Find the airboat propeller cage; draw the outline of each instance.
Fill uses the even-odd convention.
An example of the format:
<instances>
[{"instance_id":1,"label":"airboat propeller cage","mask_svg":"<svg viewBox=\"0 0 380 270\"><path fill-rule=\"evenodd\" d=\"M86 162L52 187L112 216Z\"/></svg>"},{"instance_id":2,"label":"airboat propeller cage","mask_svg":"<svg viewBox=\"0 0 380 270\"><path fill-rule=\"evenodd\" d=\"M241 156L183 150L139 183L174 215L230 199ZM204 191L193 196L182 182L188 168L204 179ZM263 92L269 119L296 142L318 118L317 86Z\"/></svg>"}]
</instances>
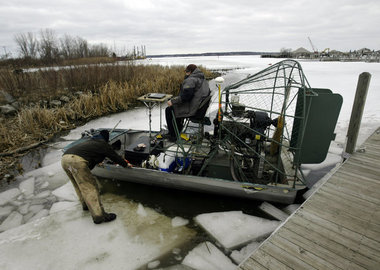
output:
<instances>
[{"instance_id":1,"label":"airboat propeller cage","mask_svg":"<svg viewBox=\"0 0 380 270\"><path fill-rule=\"evenodd\" d=\"M260 112L261 122L266 123L257 128L251 125L250 132L259 134L265 137L270 145L271 154L284 155L292 155L292 164L298 168L301 164L322 162L326 157L331 141L335 139L334 129L338 118L343 100L341 96L328 89L311 88L304 74L301 65L295 60L284 60L225 88L222 92L223 116L225 120L230 120L244 125L244 117L253 112ZM239 104L230 102L232 95L239 95ZM228 132L231 127L224 125L218 132ZM273 161L264 160L275 167ZM241 111L237 114L235 110L238 106ZM267 114L270 120L266 119L263 113Z\"/></svg>"}]
</instances>

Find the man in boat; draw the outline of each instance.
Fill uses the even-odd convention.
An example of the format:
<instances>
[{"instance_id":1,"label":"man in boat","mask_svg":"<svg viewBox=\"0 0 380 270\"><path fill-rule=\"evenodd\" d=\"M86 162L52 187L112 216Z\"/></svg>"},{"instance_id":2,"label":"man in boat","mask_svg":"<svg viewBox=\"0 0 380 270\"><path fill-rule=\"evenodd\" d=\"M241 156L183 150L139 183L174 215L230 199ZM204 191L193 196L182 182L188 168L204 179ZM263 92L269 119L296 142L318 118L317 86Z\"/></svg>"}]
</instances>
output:
<instances>
[{"instance_id":1,"label":"man in boat","mask_svg":"<svg viewBox=\"0 0 380 270\"><path fill-rule=\"evenodd\" d=\"M84 210L89 210L92 216L93 222L96 224L112 221L116 218L116 214L112 213L106 213L101 202L99 192L97 185L96 178L91 172L95 165L103 161L107 157L116 163L124 167L129 167L130 165L120 156L116 153L112 146L108 144L109 138L109 132L106 130L101 130L100 133L94 136L88 140L77 144L65 151L62 158L61 163L64 170L70 179L73 185Z\"/></svg>"},{"instance_id":2,"label":"man in boat","mask_svg":"<svg viewBox=\"0 0 380 270\"><path fill-rule=\"evenodd\" d=\"M183 119L189 117L194 116L198 110L199 106L204 99L210 95L210 90L208 82L199 68L193 64L191 64L186 67L185 71L186 75L180 87L180 91L179 96L175 97L168 101L168 106L166 109L165 113L168 130L169 132L167 136L169 140L174 141L176 140L176 136L175 127L173 121L173 113L174 111L175 121L179 132L181 132L183 125Z\"/></svg>"}]
</instances>

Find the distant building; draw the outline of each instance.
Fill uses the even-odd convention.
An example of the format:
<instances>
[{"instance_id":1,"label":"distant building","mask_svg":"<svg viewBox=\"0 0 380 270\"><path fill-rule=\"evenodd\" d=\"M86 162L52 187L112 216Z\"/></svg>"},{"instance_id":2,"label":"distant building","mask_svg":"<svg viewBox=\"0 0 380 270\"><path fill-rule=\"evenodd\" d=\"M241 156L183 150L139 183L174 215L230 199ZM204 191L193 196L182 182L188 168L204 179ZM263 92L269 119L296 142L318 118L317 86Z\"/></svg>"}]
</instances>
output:
<instances>
[{"instance_id":1,"label":"distant building","mask_svg":"<svg viewBox=\"0 0 380 270\"><path fill-rule=\"evenodd\" d=\"M293 51L289 52L291 58L305 59L318 59L321 61L357 61L376 62L380 62L380 50L375 51L368 48L364 48L357 50L351 50L347 52L344 52L336 50L330 50L330 48L327 48L320 52L314 51L316 52L311 52L304 48L301 47Z\"/></svg>"},{"instance_id":2,"label":"distant building","mask_svg":"<svg viewBox=\"0 0 380 270\"><path fill-rule=\"evenodd\" d=\"M372 54L372 50L371 50L367 48L363 48L357 51L359 55L364 56L364 55L368 55Z\"/></svg>"},{"instance_id":3,"label":"distant building","mask_svg":"<svg viewBox=\"0 0 380 270\"><path fill-rule=\"evenodd\" d=\"M347 57L349 56L349 53L342 52L337 50L331 50L329 54L330 56L330 57L334 58L338 58Z\"/></svg>"},{"instance_id":4,"label":"distant building","mask_svg":"<svg viewBox=\"0 0 380 270\"><path fill-rule=\"evenodd\" d=\"M313 53L302 47L299 48L291 52L292 56L295 58L310 58L313 54Z\"/></svg>"}]
</instances>

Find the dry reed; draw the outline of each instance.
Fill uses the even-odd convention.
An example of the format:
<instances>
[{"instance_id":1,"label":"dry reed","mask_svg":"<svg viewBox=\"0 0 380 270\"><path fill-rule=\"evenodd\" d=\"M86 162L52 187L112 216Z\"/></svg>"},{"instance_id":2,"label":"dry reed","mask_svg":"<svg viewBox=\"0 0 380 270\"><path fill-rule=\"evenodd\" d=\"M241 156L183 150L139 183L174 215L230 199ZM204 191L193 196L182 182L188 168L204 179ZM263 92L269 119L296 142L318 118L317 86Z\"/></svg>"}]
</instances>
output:
<instances>
[{"instance_id":1,"label":"dry reed","mask_svg":"<svg viewBox=\"0 0 380 270\"><path fill-rule=\"evenodd\" d=\"M127 65L123 66L96 66L83 68L79 67L72 67L61 72L51 71L40 71L32 75L24 73L20 76L13 74L8 74L0 79L3 86L13 90L12 94L19 91L24 91L24 100L32 98L50 96L59 93L71 94L69 89L76 89L85 90L81 87L89 87L79 97L73 98L70 102L59 108L35 107L25 107L18 112L17 116L5 119L0 118L0 155L15 152L19 149L38 142L50 140L60 132L74 128L76 124L85 122L98 117L117 112L127 110L131 104L136 104L136 98L146 93L155 92L167 93L176 95L179 90L179 86L183 79L183 66L164 67L158 66ZM4 167L9 165L6 158L0 156L0 174L4 174ZM102 72L106 73L111 78L106 81L106 76ZM45 89L52 87L51 93ZM26 89L33 86L35 90Z\"/></svg>"},{"instance_id":2,"label":"dry reed","mask_svg":"<svg viewBox=\"0 0 380 270\"><path fill-rule=\"evenodd\" d=\"M44 140L49 139L58 132L72 128L74 123L81 122L108 114L122 111L127 109L131 104L136 103L136 98L144 94L151 92L160 92L176 94L183 77L183 67L177 67L136 66L131 70L125 71L130 78L128 81L119 82L112 80L109 81L95 91L88 91L59 108L34 107L21 109L15 118L11 118L3 119L0 129L1 142L0 143L0 153L8 152L33 141ZM119 75L125 78L127 75ZM33 79L38 80L37 76ZM118 71L123 72L120 68ZM47 81L51 82L52 78Z\"/></svg>"}]
</instances>

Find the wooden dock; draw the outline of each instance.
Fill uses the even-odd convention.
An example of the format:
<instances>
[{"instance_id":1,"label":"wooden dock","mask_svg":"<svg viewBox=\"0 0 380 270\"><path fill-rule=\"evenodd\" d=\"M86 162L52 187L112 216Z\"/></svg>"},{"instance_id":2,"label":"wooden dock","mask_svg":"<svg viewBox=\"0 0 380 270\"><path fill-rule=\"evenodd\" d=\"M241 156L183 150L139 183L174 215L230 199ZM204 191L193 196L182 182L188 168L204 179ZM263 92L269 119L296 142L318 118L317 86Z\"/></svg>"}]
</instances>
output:
<instances>
[{"instance_id":1,"label":"wooden dock","mask_svg":"<svg viewBox=\"0 0 380 270\"><path fill-rule=\"evenodd\" d=\"M365 151L355 153L340 166L337 170L309 199L305 201L299 209L255 251L244 262L240 264L238 269L246 270L261 269L346 269L367 269L380 270L380 128L361 146Z\"/></svg>"}]
</instances>

